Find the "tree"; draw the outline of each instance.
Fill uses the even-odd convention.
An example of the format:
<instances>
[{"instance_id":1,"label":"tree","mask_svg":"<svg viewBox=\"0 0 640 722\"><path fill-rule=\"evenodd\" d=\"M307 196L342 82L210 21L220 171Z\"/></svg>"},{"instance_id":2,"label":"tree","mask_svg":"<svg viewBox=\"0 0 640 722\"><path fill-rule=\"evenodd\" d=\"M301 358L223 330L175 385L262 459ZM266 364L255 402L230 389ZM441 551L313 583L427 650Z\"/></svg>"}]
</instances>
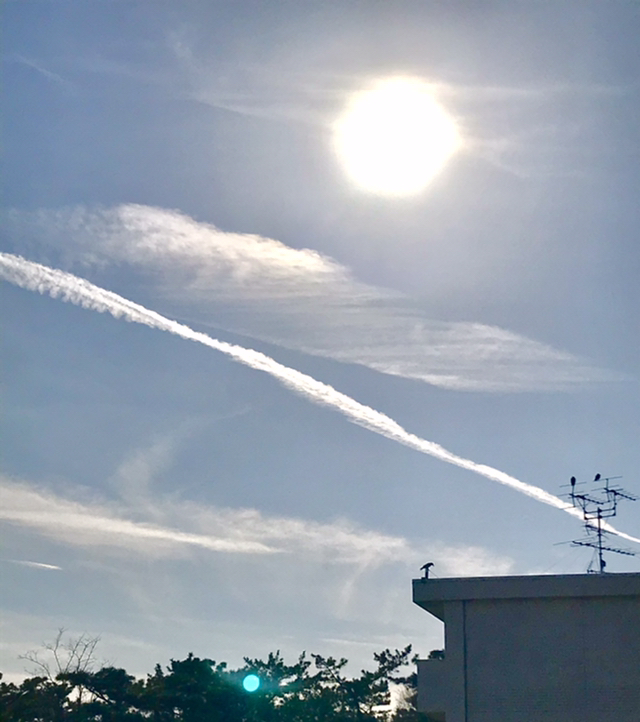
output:
<instances>
[{"instance_id":1,"label":"tree","mask_svg":"<svg viewBox=\"0 0 640 722\"><path fill-rule=\"evenodd\" d=\"M154 674L148 676L146 682L139 684L136 690L139 709L155 722L164 722L170 720L180 720L184 722L242 722L246 717L247 700L239 685L232 682L225 663L217 664L213 660L197 658L191 654L184 660L180 661L172 660L165 674L160 665L156 665Z\"/></svg>"},{"instance_id":2,"label":"tree","mask_svg":"<svg viewBox=\"0 0 640 722\"><path fill-rule=\"evenodd\" d=\"M57 682L42 676L35 676L25 680L18 686L12 683L5 683L0 681L0 722L61 722L66 719L64 708L70 689L65 683Z\"/></svg>"},{"instance_id":3,"label":"tree","mask_svg":"<svg viewBox=\"0 0 640 722\"><path fill-rule=\"evenodd\" d=\"M68 684L71 691L68 698L69 719L79 722L87 720L98 720L102 722L118 722L126 720L144 720L144 716L137 710L137 689L135 685L135 678L122 669L106 666L94 672L86 671L65 672L57 676L58 681ZM73 697L77 701L74 707Z\"/></svg>"},{"instance_id":4,"label":"tree","mask_svg":"<svg viewBox=\"0 0 640 722\"><path fill-rule=\"evenodd\" d=\"M309 660L303 652L295 665L287 666L278 653L269 655L268 661L245 659L246 671L253 672L265 680L265 696L272 711L269 717L264 709L258 719L276 719L285 722L327 722L337 720L343 721L368 722L375 720L391 720L393 715L388 708L390 697L390 684L411 687L415 675L402 675L399 670L410 662L411 646L401 650L387 650L373 655L378 667L373 671L362 670L359 677L349 678L343 674L348 660L312 654ZM410 693L407 698L410 705Z\"/></svg>"},{"instance_id":5,"label":"tree","mask_svg":"<svg viewBox=\"0 0 640 722\"><path fill-rule=\"evenodd\" d=\"M100 636L91 636L83 634L75 638L64 639L66 631L62 626L53 641L42 643L42 650L30 650L19 658L31 663L32 667L31 674L35 676L39 674L52 682L58 674L64 673L86 671L90 671L97 665L97 658L94 652L100 640Z\"/></svg>"},{"instance_id":6,"label":"tree","mask_svg":"<svg viewBox=\"0 0 640 722\"><path fill-rule=\"evenodd\" d=\"M86 643L93 639L82 635L80 644L62 643L62 629L55 642L45 647L52 656L55 667L35 652L24 656L48 674L28 678L20 685L0 683L0 722L180 722L416 722L428 719L415 711L416 674L403 674L402 670L410 661L411 647L393 651L387 649L373 656L377 666L373 671L362 670L359 676L350 677L345 674L346 659L302 653L293 664L287 664L279 652L269 654L266 660L245 658L243 667L230 671L225 664L189 655L183 660L174 660L164 669L159 665L144 679L137 680L123 669L107 666L93 669L95 646ZM394 710L389 709L390 684L405 690L403 708ZM241 682L249 674L256 674L261 680L260 687L252 694L244 690Z\"/></svg>"}]
</instances>

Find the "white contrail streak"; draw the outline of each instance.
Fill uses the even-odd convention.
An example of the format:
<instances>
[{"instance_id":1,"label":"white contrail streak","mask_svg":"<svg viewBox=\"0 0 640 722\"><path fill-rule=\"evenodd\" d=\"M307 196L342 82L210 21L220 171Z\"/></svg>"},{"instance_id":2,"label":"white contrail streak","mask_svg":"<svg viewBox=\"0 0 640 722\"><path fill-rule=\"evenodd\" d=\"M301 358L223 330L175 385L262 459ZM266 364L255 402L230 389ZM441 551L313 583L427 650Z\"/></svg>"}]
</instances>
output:
<instances>
[{"instance_id":1,"label":"white contrail streak","mask_svg":"<svg viewBox=\"0 0 640 722\"><path fill-rule=\"evenodd\" d=\"M354 423L414 449L508 486L539 501L581 518L581 512L558 497L538 487L521 481L497 469L456 455L438 444L409 433L390 417L358 402L328 385L280 363L260 352L218 340L166 317L69 273L47 267L15 255L0 252L0 276L18 286L70 302L87 309L109 313L115 317L167 331L185 339L200 343L223 353L243 364L271 375L288 388L318 404L335 408ZM606 525L606 530L639 544L639 539Z\"/></svg>"},{"instance_id":2,"label":"white contrail streak","mask_svg":"<svg viewBox=\"0 0 640 722\"><path fill-rule=\"evenodd\" d=\"M279 550L259 542L219 538L164 528L142 523L136 523L128 520L102 516L81 515L72 511L52 519L52 513L39 511L3 510L0 514L0 518L41 529L48 529L53 523L65 530L72 530L77 533L89 532L97 536L118 536L124 538L198 546L218 552L257 554L275 553Z\"/></svg>"},{"instance_id":3,"label":"white contrail streak","mask_svg":"<svg viewBox=\"0 0 640 722\"><path fill-rule=\"evenodd\" d=\"M40 569L53 570L62 570L62 567L55 565L50 564L31 561L23 560L7 560L8 562L19 565Z\"/></svg>"}]
</instances>

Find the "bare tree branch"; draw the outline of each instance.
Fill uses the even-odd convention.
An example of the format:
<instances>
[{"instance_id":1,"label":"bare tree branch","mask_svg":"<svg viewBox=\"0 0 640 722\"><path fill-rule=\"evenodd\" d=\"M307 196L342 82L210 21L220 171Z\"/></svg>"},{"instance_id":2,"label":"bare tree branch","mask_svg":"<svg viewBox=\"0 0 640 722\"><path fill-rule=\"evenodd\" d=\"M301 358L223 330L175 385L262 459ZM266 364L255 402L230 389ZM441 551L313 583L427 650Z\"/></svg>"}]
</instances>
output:
<instances>
[{"instance_id":1,"label":"bare tree branch","mask_svg":"<svg viewBox=\"0 0 640 722\"><path fill-rule=\"evenodd\" d=\"M84 633L74 638L64 639L66 630L61 626L52 642L43 642L41 650L31 650L18 657L32 664L30 669L25 670L33 676L43 676L52 681L61 673L78 672L82 671L91 672L96 666L98 662L95 651L101 636L91 636Z\"/></svg>"}]
</instances>

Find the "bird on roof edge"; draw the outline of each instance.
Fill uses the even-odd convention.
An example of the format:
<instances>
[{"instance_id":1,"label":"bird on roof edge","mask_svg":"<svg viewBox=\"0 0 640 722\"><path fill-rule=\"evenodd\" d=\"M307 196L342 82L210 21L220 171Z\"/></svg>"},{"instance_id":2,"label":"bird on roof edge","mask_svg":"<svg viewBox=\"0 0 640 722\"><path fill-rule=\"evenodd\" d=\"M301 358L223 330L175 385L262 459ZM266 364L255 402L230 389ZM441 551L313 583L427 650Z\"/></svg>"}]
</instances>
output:
<instances>
[{"instance_id":1,"label":"bird on roof edge","mask_svg":"<svg viewBox=\"0 0 640 722\"><path fill-rule=\"evenodd\" d=\"M425 564L419 569L424 570L424 579L428 579L430 570L434 565L434 563L433 562L429 562Z\"/></svg>"}]
</instances>

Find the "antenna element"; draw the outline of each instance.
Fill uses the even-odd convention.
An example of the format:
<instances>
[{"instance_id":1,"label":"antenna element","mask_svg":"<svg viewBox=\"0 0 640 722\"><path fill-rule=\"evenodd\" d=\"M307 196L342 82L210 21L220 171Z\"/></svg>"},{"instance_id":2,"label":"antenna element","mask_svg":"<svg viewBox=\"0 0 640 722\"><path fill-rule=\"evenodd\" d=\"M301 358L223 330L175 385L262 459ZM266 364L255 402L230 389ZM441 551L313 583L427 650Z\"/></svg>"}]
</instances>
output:
<instances>
[{"instance_id":1,"label":"antenna element","mask_svg":"<svg viewBox=\"0 0 640 722\"><path fill-rule=\"evenodd\" d=\"M592 560L587 569L588 573L597 573L604 574L606 565L603 555L605 551L631 556L636 556L631 550L604 545L609 533L603 526L603 520L617 516L617 502L621 500L637 501L637 497L625 492L620 486L612 486L610 482L623 477L617 476L603 479L600 474L596 474L592 483L604 482L604 486L595 488L591 493L576 493L576 485L582 483L576 481L576 477L571 477L570 484L571 490L569 496L573 505L581 510L585 529L587 534L586 538L572 541L571 545L590 547L594 549L594 554ZM593 568L597 559L597 569Z\"/></svg>"}]
</instances>

